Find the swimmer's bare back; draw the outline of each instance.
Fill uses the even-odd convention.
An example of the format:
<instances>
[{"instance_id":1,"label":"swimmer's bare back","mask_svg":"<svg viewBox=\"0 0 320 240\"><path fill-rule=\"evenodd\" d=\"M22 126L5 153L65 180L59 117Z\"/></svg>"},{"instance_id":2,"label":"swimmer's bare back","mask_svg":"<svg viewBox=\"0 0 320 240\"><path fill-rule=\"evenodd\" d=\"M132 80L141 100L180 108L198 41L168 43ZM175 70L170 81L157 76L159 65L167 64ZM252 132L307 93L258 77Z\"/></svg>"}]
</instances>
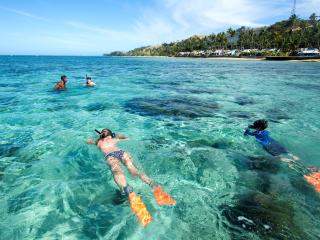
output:
<instances>
[{"instance_id":1,"label":"swimmer's bare back","mask_svg":"<svg viewBox=\"0 0 320 240\"><path fill-rule=\"evenodd\" d=\"M64 90L65 88L65 83L63 81L59 81L55 86L54 89L57 90Z\"/></svg>"},{"instance_id":2,"label":"swimmer's bare back","mask_svg":"<svg viewBox=\"0 0 320 240\"><path fill-rule=\"evenodd\" d=\"M105 155L109 155L108 154L119 150L117 143L121 141L126 141L129 139L124 136L119 134L120 135L116 137L118 138L109 138L99 139L99 140L95 142L91 139L88 139L86 142L90 144L95 144Z\"/></svg>"}]
</instances>

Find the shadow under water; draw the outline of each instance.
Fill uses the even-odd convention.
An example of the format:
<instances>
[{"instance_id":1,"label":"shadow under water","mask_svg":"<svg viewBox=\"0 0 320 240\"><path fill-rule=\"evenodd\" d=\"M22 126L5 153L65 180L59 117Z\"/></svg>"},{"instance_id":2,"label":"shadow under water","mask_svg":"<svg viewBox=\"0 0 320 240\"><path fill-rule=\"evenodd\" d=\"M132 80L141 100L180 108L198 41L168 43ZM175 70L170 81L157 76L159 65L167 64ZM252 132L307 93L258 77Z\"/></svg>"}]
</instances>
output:
<instances>
[{"instance_id":1,"label":"shadow under water","mask_svg":"<svg viewBox=\"0 0 320 240\"><path fill-rule=\"evenodd\" d=\"M233 239L239 239L239 232L243 232L244 229L247 232L253 232L263 239L277 239L281 240L290 239L307 239L306 235L300 227L296 223L294 220L294 215L295 215L293 207L286 201L281 201L267 195L260 193L249 193L235 197L238 199L234 206L228 206L224 205L220 207L222 213L231 224L229 227Z\"/></svg>"},{"instance_id":2,"label":"shadow under water","mask_svg":"<svg viewBox=\"0 0 320 240\"><path fill-rule=\"evenodd\" d=\"M270 174L274 174L280 171L280 169L281 165L279 160L273 157L269 156L249 156L237 155L233 157L236 166L239 171L250 170L265 172L269 173Z\"/></svg>"},{"instance_id":3,"label":"shadow under water","mask_svg":"<svg viewBox=\"0 0 320 240\"><path fill-rule=\"evenodd\" d=\"M256 103L252 98L245 96L239 96L241 97L237 97L234 102L241 106L250 105L252 105Z\"/></svg>"},{"instance_id":4,"label":"shadow under water","mask_svg":"<svg viewBox=\"0 0 320 240\"><path fill-rule=\"evenodd\" d=\"M266 115L269 120L273 122L279 123L282 120L289 120L291 119L288 114L284 111L277 109L269 109L268 111L267 109Z\"/></svg>"},{"instance_id":5,"label":"shadow under water","mask_svg":"<svg viewBox=\"0 0 320 240\"><path fill-rule=\"evenodd\" d=\"M192 148L201 147L209 147L217 149L227 149L232 148L233 144L233 142L226 139L220 139L214 140L212 141L208 139L202 139L204 138L200 139L199 139L187 141L188 146Z\"/></svg>"},{"instance_id":6,"label":"shadow under water","mask_svg":"<svg viewBox=\"0 0 320 240\"><path fill-rule=\"evenodd\" d=\"M146 97L142 98L136 98L132 99L125 103L125 107L129 113L130 112L144 116L161 117L165 116L168 117L172 117L178 120L188 119L192 119L200 117L212 117L215 113L220 107L217 103L203 100L197 98L189 97L173 97L161 99L150 97Z\"/></svg>"}]
</instances>

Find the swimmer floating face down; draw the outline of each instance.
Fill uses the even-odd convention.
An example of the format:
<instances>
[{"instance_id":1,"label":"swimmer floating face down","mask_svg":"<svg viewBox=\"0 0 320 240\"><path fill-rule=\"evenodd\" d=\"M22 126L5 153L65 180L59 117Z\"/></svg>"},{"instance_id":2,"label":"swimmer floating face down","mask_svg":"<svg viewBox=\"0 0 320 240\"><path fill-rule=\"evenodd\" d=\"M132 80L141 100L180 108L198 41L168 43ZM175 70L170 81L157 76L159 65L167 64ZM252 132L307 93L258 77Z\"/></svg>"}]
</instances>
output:
<instances>
[{"instance_id":1,"label":"swimmer floating face down","mask_svg":"<svg viewBox=\"0 0 320 240\"><path fill-rule=\"evenodd\" d=\"M145 205L139 196L134 192L133 187L128 184L124 171L123 172L122 167L126 167L129 173L134 177L138 177L143 182L149 185L153 190L156 201L159 205L175 205L176 201L172 199L170 195L163 191L161 187L152 180L145 174L135 166L133 158L128 152L118 148L117 143L128 140L128 138L121 134L117 133L118 134L113 133L110 129L105 128L100 131L96 129L95 130L99 135L99 139L96 141L89 139L86 142L90 144L95 144L104 154L106 163L108 164L110 169L112 172L115 183L117 184L120 190L124 192L128 196L131 208L133 212L137 217L143 226L147 226L152 220L151 214L148 211Z\"/></svg>"},{"instance_id":2,"label":"swimmer floating face down","mask_svg":"<svg viewBox=\"0 0 320 240\"><path fill-rule=\"evenodd\" d=\"M268 126L268 121L263 119L258 119L253 124L248 126L244 133L245 136L254 136L256 139L263 147L267 152L275 157L277 157L282 161L288 163L290 168L293 169L303 176L306 181L313 186L316 191L320 193L320 172L317 168L313 167L306 168L302 163L298 163L299 157L296 156L289 152L281 145L279 143L269 136L269 131L265 130ZM250 131L250 129L254 129L256 131Z\"/></svg>"}]
</instances>

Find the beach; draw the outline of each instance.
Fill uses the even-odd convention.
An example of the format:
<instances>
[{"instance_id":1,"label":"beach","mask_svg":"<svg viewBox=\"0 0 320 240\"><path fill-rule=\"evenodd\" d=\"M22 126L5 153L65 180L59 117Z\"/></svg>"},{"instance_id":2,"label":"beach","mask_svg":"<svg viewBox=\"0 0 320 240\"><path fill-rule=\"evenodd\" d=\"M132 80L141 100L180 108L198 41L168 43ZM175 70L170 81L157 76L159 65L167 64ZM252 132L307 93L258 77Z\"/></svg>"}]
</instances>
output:
<instances>
[{"instance_id":1,"label":"beach","mask_svg":"<svg viewBox=\"0 0 320 240\"><path fill-rule=\"evenodd\" d=\"M155 57L88 57L0 56L0 74L6 79L0 83L0 128L2 135L0 143L0 233L1 239L220 239L301 239L316 240L320 235L319 195L304 181L303 177L286 165L270 157L254 139L243 137L244 129L258 118L268 118L270 135L300 158L300 162L306 166L320 167L319 137L320 125L320 65L301 62L281 62L224 58L207 58L203 59ZM110 128L115 132L124 133L131 140L121 143L120 147L131 153L138 167L162 186L177 202L176 206L158 206L150 188L126 172L129 182L144 201L153 218L152 224L145 228L141 227L131 210L127 201L118 191L104 157L95 147L85 143L86 138L98 138L94 129ZM63 73L69 79L66 91L54 92L53 87ZM91 89L83 86L87 73L97 85Z\"/></svg>"}]
</instances>

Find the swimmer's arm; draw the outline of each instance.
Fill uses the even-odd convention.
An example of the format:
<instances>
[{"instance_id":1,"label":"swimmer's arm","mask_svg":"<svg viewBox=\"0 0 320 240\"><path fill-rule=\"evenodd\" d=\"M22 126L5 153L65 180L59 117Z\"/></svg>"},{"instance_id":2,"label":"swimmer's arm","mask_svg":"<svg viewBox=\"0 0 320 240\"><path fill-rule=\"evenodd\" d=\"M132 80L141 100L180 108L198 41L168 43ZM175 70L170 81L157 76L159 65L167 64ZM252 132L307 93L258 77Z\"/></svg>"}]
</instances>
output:
<instances>
[{"instance_id":1,"label":"swimmer's arm","mask_svg":"<svg viewBox=\"0 0 320 240\"><path fill-rule=\"evenodd\" d=\"M129 140L126 136L120 133L116 133L115 136L119 141L124 141Z\"/></svg>"},{"instance_id":2,"label":"swimmer's arm","mask_svg":"<svg viewBox=\"0 0 320 240\"><path fill-rule=\"evenodd\" d=\"M55 88L56 90L61 88L60 83L58 83L54 86L54 90Z\"/></svg>"},{"instance_id":3,"label":"swimmer's arm","mask_svg":"<svg viewBox=\"0 0 320 240\"><path fill-rule=\"evenodd\" d=\"M91 139L87 139L86 142L88 144L92 144L96 145L96 142L95 141Z\"/></svg>"},{"instance_id":4,"label":"swimmer's arm","mask_svg":"<svg viewBox=\"0 0 320 240\"><path fill-rule=\"evenodd\" d=\"M246 136L251 135L249 136L254 136L257 134L255 132L251 132L249 128L246 128L245 133L244 131L244 136Z\"/></svg>"},{"instance_id":5,"label":"swimmer's arm","mask_svg":"<svg viewBox=\"0 0 320 240\"><path fill-rule=\"evenodd\" d=\"M59 89L63 89L64 87L62 83L60 82L59 82L55 85L54 89L59 90Z\"/></svg>"}]
</instances>

